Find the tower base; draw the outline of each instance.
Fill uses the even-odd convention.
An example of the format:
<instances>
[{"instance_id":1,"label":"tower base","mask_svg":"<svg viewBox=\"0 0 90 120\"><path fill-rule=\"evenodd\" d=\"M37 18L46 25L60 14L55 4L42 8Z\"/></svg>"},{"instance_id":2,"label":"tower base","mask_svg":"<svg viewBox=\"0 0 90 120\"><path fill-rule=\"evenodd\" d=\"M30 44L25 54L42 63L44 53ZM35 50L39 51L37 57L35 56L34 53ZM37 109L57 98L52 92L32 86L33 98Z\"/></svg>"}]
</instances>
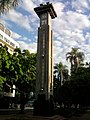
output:
<instances>
[{"instance_id":1,"label":"tower base","mask_svg":"<svg viewBox=\"0 0 90 120\"><path fill-rule=\"evenodd\" d=\"M47 117L53 116L54 112L54 108L53 97L51 96L49 100L46 100L45 98L45 94L40 94L39 93L38 98L34 103L34 109L33 114L36 116L46 116L44 117L48 116Z\"/></svg>"}]
</instances>

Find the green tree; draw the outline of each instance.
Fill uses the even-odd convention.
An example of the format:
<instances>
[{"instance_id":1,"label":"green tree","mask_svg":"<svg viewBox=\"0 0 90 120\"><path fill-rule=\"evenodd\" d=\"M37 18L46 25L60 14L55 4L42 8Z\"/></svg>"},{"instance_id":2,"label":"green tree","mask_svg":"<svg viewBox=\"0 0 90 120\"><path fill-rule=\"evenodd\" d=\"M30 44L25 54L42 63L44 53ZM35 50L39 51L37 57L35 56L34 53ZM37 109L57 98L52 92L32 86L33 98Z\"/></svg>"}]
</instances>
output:
<instances>
[{"instance_id":1,"label":"green tree","mask_svg":"<svg viewBox=\"0 0 90 120\"><path fill-rule=\"evenodd\" d=\"M0 92L4 91L3 90L3 84L6 80L6 78L1 76L0 74Z\"/></svg>"},{"instance_id":2,"label":"green tree","mask_svg":"<svg viewBox=\"0 0 90 120\"><path fill-rule=\"evenodd\" d=\"M6 46L2 46L1 44L0 49L0 92L9 92L13 89L10 90L10 86L11 88L13 84L15 84L17 89L16 90L19 94L19 99L21 94L22 96L22 94L27 96L31 91L35 92L35 88L36 74L36 54L34 53L29 54L31 53L27 50L24 50L21 52L20 48L15 49L14 53L13 55L8 52L8 48ZM9 102L4 105L8 107L9 103ZM26 101L26 96L24 100ZM20 98L19 101L17 102L20 102ZM3 104L2 108L4 106ZM17 96L16 99L18 98ZM21 101L23 101L22 99ZM26 93L28 94L25 94Z\"/></svg>"},{"instance_id":3,"label":"green tree","mask_svg":"<svg viewBox=\"0 0 90 120\"><path fill-rule=\"evenodd\" d=\"M68 78L68 75L69 77L68 72L67 66L62 64L62 62L59 62L59 64L56 64L54 67L54 99L55 103L59 102L57 103L61 104L63 100L62 97L62 87L66 80L67 82Z\"/></svg>"},{"instance_id":4,"label":"green tree","mask_svg":"<svg viewBox=\"0 0 90 120\"><path fill-rule=\"evenodd\" d=\"M76 72L72 75L70 80L66 81L63 85L61 91L61 96L64 103L67 101L69 102L71 101L75 106L77 108L78 103L79 105L84 107L85 106L90 106L90 102L89 104L90 98L90 67L78 67Z\"/></svg>"},{"instance_id":5,"label":"green tree","mask_svg":"<svg viewBox=\"0 0 90 120\"><path fill-rule=\"evenodd\" d=\"M0 15L2 13L3 15L5 11L7 11L12 8L15 8L18 4L20 0L0 0Z\"/></svg>"},{"instance_id":6,"label":"green tree","mask_svg":"<svg viewBox=\"0 0 90 120\"><path fill-rule=\"evenodd\" d=\"M15 51L13 55L9 54L8 51L7 47L5 46L1 46L0 49L0 89L2 89L3 82L4 84L4 89L7 82L10 85L14 83L15 85L16 83L17 88L22 91L27 92L33 91L34 93L35 89L36 73L36 53L33 53L29 54L31 53L27 50L24 50L21 52L20 48L15 49Z\"/></svg>"},{"instance_id":7,"label":"green tree","mask_svg":"<svg viewBox=\"0 0 90 120\"><path fill-rule=\"evenodd\" d=\"M36 54L34 53L29 54L31 53L27 50L23 50L22 52L18 49L14 51L16 51L16 54L14 54L19 60L20 67L21 71L22 74L18 74L18 79L17 84L18 88L22 91L28 92L33 91L34 92L35 91L35 87L36 73Z\"/></svg>"},{"instance_id":8,"label":"green tree","mask_svg":"<svg viewBox=\"0 0 90 120\"><path fill-rule=\"evenodd\" d=\"M65 82L63 81L67 78L65 77L68 76L68 71L67 66L62 64L62 62L59 62L59 64L56 64L54 67L54 73L57 73L58 75L58 79L60 82L60 86Z\"/></svg>"},{"instance_id":9,"label":"green tree","mask_svg":"<svg viewBox=\"0 0 90 120\"><path fill-rule=\"evenodd\" d=\"M78 52L79 48L72 48L71 52L67 52L66 56L66 60L69 60L71 64L71 73L76 71L76 70L81 64L84 60L84 56L85 57L83 52L79 52L79 50Z\"/></svg>"},{"instance_id":10,"label":"green tree","mask_svg":"<svg viewBox=\"0 0 90 120\"><path fill-rule=\"evenodd\" d=\"M8 71L10 64L9 56L10 58L10 56L7 50L7 47L6 46L2 46L1 44L0 49L0 88L2 91L1 87L2 89L2 83L4 83L5 79L6 81Z\"/></svg>"}]
</instances>

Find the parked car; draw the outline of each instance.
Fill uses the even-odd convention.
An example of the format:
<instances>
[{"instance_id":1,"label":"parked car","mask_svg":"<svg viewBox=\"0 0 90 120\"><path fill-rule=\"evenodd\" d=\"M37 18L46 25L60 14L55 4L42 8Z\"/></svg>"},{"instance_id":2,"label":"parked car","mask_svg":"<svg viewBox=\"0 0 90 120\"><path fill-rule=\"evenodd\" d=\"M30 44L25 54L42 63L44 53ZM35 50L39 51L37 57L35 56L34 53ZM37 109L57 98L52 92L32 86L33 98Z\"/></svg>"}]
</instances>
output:
<instances>
[{"instance_id":1,"label":"parked car","mask_svg":"<svg viewBox=\"0 0 90 120\"><path fill-rule=\"evenodd\" d=\"M33 107L33 104L35 100L34 99L29 101L28 101L25 106L28 107Z\"/></svg>"}]
</instances>

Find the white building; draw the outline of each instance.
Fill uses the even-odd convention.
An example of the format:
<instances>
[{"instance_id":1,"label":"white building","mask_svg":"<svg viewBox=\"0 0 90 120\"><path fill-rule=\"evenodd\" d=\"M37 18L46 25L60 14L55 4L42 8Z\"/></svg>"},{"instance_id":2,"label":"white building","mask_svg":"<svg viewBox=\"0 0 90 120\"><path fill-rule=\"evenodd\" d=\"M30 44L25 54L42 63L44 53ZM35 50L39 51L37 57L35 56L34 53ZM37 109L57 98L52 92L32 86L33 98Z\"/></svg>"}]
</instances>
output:
<instances>
[{"instance_id":1,"label":"white building","mask_svg":"<svg viewBox=\"0 0 90 120\"><path fill-rule=\"evenodd\" d=\"M19 48L19 43L14 40L11 36L11 31L9 29L5 28L3 24L0 23L0 44L5 45L8 47L8 52L11 54L13 54L15 48Z\"/></svg>"}]
</instances>

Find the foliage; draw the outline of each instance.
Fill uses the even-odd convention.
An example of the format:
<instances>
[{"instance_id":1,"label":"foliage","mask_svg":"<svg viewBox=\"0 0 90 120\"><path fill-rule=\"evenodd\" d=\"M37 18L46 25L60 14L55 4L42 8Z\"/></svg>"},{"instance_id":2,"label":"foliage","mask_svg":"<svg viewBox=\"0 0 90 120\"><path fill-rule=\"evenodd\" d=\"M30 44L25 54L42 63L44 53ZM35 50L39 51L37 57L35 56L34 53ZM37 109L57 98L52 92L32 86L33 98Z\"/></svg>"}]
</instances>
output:
<instances>
[{"instance_id":1,"label":"foliage","mask_svg":"<svg viewBox=\"0 0 90 120\"><path fill-rule=\"evenodd\" d=\"M78 48L72 48L71 52L67 52L66 56L66 60L69 60L71 64L71 73L75 72L77 69L81 64L84 60L84 56L85 57L83 52L77 51L80 49Z\"/></svg>"},{"instance_id":2,"label":"foliage","mask_svg":"<svg viewBox=\"0 0 90 120\"><path fill-rule=\"evenodd\" d=\"M25 92L29 93L27 92L33 91L33 92L35 91L35 87L36 73L36 54L34 53L29 54L31 53L27 50L24 50L21 52L20 48L15 49L15 53L12 55L8 53L7 48L6 46L1 46L0 49L0 88L2 88L2 84L4 83L4 88L6 83L10 84L8 85L16 84L16 88L17 87L19 91Z\"/></svg>"},{"instance_id":3,"label":"foliage","mask_svg":"<svg viewBox=\"0 0 90 120\"><path fill-rule=\"evenodd\" d=\"M0 91L2 91L3 85L3 84L6 80L4 77L0 76Z\"/></svg>"},{"instance_id":4,"label":"foliage","mask_svg":"<svg viewBox=\"0 0 90 120\"><path fill-rule=\"evenodd\" d=\"M2 45L0 48L0 91L2 89L2 85L5 80L6 80L7 74L8 69L10 64L9 57L9 53L7 51L7 47L5 46L3 47Z\"/></svg>"},{"instance_id":5,"label":"foliage","mask_svg":"<svg viewBox=\"0 0 90 120\"><path fill-rule=\"evenodd\" d=\"M90 67L85 68L87 67L79 67L76 73L72 75L74 76L71 77L71 81L74 81L75 85L73 85L73 86L72 90L73 88L72 94L73 96L71 97L74 97L74 98L71 99L75 100L76 97L77 98L76 101L80 104L82 105L86 105L86 104L90 105L89 100L90 102L90 96L89 98L90 94ZM75 96L75 92L76 94L77 92L76 96L75 98Z\"/></svg>"},{"instance_id":6,"label":"foliage","mask_svg":"<svg viewBox=\"0 0 90 120\"><path fill-rule=\"evenodd\" d=\"M73 104L77 107L78 103L80 106L90 106L90 102L89 104L90 98L90 67L79 67L75 73L73 73L69 81L66 81L62 87L61 86L60 91L62 91L61 94L62 102L65 104L63 105L70 106Z\"/></svg>"},{"instance_id":7,"label":"foliage","mask_svg":"<svg viewBox=\"0 0 90 120\"><path fill-rule=\"evenodd\" d=\"M69 78L69 76L67 66L62 64L62 62L59 62L59 64L56 64L54 67L54 98L55 102L59 102L60 105L62 101L62 96L61 93L62 95L62 90L61 89L63 85Z\"/></svg>"},{"instance_id":8,"label":"foliage","mask_svg":"<svg viewBox=\"0 0 90 120\"><path fill-rule=\"evenodd\" d=\"M4 12L7 11L13 7L14 8L18 5L19 1L20 0L0 0L0 15L2 12L2 14L6 13Z\"/></svg>"},{"instance_id":9,"label":"foliage","mask_svg":"<svg viewBox=\"0 0 90 120\"><path fill-rule=\"evenodd\" d=\"M57 72L58 78L59 82L60 80L60 85L61 85L66 81L64 80L68 79L68 71L67 66L62 64L62 62L59 62L59 64L56 64L54 67L54 73L56 74Z\"/></svg>"},{"instance_id":10,"label":"foliage","mask_svg":"<svg viewBox=\"0 0 90 120\"><path fill-rule=\"evenodd\" d=\"M36 54L32 53L30 54L28 50L23 50L23 52L22 53L17 55L17 57L18 57L20 61L21 69L23 72L24 73L20 76L19 77L19 81L18 79L17 84L19 88L19 89L23 91L24 87L23 87L25 84L28 85L26 84L30 85L26 88L25 89L24 91L28 92L28 90L31 91L35 91L35 87L36 73ZM22 85L19 84L22 83Z\"/></svg>"},{"instance_id":11,"label":"foliage","mask_svg":"<svg viewBox=\"0 0 90 120\"><path fill-rule=\"evenodd\" d=\"M66 55L66 59L69 60L70 60L71 66L71 74L69 77L67 73L66 75L68 77L65 77L66 81L65 80L61 87L60 83L60 79L59 81L60 76L64 75L63 76L63 79L65 75L63 71L63 64L61 62L58 64L56 64L55 69L55 73L58 73L58 77L54 76L54 96L55 102L57 102L61 105L63 102L64 106L64 107L71 108L72 103L77 109L77 107L78 103L80 107L83 106L83 107L90 106L90 102L89 104L90 98L90 64L89 62L85 62L87 63L85 64L82 63L84 59L84 54L83 52L79 52L78 49L80 48L72 48L72 51L67 53ZM64 72L68 73L66 71Z\"/></svg>"}]
</instances>

